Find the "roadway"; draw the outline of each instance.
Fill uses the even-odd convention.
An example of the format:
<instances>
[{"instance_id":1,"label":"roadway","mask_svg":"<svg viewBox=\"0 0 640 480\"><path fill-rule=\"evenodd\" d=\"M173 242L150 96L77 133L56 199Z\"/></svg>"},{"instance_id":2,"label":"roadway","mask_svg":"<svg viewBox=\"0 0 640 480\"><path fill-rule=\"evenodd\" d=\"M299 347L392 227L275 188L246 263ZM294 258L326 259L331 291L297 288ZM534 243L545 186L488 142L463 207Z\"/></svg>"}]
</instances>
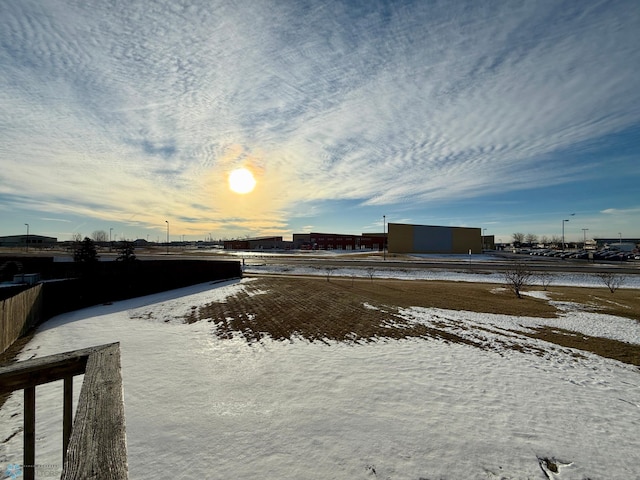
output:
<instances>
[{"instance_id":1,"label":"roadway","mask_svg":"<svg viewBox=\"0 0 640 480\"><path fill-rule=\"evenodd\" d=\"M416 257L407 255L397 256L388 253L385 260L381 254L362 254L358 253L330 255L318 253L293 254L269 252L260 253L253 251L244 253L240 252L200 253L193 250L191 253L181 252L162 254L137 255L139 258L170 259L227 260L244 261L246 266L267 265L290 265L320 267L330 266L335 267L406 269L448 269L474 272L503 271L512 267L515 262L524 262L531 271L539 271L577 273L590 273L613 272L628 275L640 274L640 261L614 262L591 262L586 260L550 258L502 252L491 254L464 256L466 255L450 255Z\"/></svg>"}]
</instances>

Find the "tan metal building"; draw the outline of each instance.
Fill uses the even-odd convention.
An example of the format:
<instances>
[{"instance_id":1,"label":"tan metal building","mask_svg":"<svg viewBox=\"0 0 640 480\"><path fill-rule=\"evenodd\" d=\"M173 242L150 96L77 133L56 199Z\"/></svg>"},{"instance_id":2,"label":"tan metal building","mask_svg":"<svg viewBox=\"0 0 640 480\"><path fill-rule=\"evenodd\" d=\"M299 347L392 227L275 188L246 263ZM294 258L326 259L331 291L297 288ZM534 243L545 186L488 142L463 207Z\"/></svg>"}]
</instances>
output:
<instances>
[{"instance_id":1,"label":"tan metal building","mask_svg":"<svg viewBox=\"0 0 640 480\"><path fill-rule=\"evenodd\" d=\"M451 254L466 254L470 253L477 254L482 252L481 228L417 225L406 224L388 223L388 253L428 253Z\"/></svg>"}]
</instances>

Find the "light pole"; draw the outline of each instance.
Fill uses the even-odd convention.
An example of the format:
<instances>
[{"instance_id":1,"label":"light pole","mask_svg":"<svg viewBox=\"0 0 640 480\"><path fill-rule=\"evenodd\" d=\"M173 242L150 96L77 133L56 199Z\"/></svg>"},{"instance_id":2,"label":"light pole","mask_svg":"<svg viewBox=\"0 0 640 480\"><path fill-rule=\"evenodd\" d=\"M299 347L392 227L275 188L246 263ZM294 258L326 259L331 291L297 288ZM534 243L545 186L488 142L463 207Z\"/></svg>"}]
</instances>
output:
<instances>
[{"instance_id":1,"label":"light pole","mask_svg":"<svg viewBox=\"0 0 640 480\"><path fill-rule=\"evenodd\" d=\"M590 230L588 228L584 228L582 229L583 233L583 249L586 248L586 231Z\"/></svg>"},{"instance_id":2,"label":"light pole","mask_svg":"<svg viewBox=\"0 0 640 480\"><path fill-rule=\"evenodd\" d=\"M566 250L565 249L565 228L564 226L565 222L569 222L569 219L564 219L562 222L562 251Z\"/></svg>"},{"instance_id":3,"label":"light pole","mask_svg":"<svg viewBox=\"0 0 640 480\"><path fill-rule=\"evenodd\" d=\"M621 237L621 232L617 232L619 233L619 243L621 246L622 242Z\"/></svg>"},{"instance_id":4,"label":"light pole","mask_svg":"<svg viewBox=\"0 0 640 480\"><path fill-rule=\"evenodd\" d=\"M482 240L481 251L480 253L482 254L484 250L485 246L485 236L486 228L483 228L482 233Z\"/></svg>"},{"instance_id":5,"label":"light pole","mask_svg":"<svg viewBox=\"0 0 640 480\"><path fill-rule=\"evenodd\" d=\"M383 246L382 244L383 250L383 260L386 260L386 215L383 215Z\"/></svg>"},{"instance_id":6,"label":"light pole","mask_svg":"<svg viewBox=\"0 0 640 480\"><path fill-rule=\"evenodd\" d=\"M109 250L111 253L112 249L112 232L113 228L110 228L109 231Z\"/></svg>"},{"instance_id":7,"label":"light pole","mask_svg":"<svg viewBox=\"0 0 640 480\"><path fill-rule=\"evenodd\" d=\"M167 248L166 253L169 254L169 224L168 220L165 220L165 221L167 225Z\"/></svg>"},{"instance_id":8,"label":"light pole","mask_svg":"<svg viewBox=\"0 0 640 480\"><path fill-rule=\"evenodd\" d=\"M29 242L29 224L27 223L24 224L27 226L27 230L26 247L26 252L28 252Z\"/></svg>"}]
</instances>

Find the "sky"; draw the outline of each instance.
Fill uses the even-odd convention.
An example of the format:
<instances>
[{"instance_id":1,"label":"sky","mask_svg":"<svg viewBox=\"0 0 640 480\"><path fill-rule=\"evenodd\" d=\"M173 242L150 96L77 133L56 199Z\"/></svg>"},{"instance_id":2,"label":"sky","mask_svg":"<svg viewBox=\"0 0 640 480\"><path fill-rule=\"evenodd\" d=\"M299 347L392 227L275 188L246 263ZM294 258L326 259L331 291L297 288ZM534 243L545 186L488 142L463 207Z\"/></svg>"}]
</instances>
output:
<instances>
[{"instance_id":1,"label":"sky","mask_svg":"<svg viewBox=\"0 0 640 480\"><path fill-rule=\"evenodd\" d=\"M527 2L206 0L110 1L24 0L0 4L0 235L39 234L66 240L102 229L119 239L177 240L217 239L316 232L345 233L382 232L385 222L474 227L507 243L515 232L560 237L564 225L566 238L640 238L640 86L640 4L636 1L531 1ZM230 173L241 166L251 171L257 184L249 194L234 193L227 184Z\"/></svg>"}]
</instances>

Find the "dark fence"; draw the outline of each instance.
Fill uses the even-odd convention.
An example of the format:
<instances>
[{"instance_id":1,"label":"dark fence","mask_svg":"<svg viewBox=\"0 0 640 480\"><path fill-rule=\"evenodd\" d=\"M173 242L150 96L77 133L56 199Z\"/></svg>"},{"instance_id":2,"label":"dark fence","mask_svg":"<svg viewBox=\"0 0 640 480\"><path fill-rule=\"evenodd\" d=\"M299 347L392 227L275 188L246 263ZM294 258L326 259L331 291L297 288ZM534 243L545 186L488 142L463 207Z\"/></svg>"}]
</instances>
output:
<instances>
[{"instance_id":1,"label":"dark fence","mask_svg":"<svg viewBox=\"0 0 640 480\"><path fill-rule=\"evenodd\" d=\"M118 262L98 262L89 266L73 262L42 262L33 264L33 268L42 268L40 271L31 270L27 262L23 262L23 273L39 273L45 281L34 289L30 289L2 301L3 331L12 338L0 344L0 352L4 351L25 330L56 315L94 305L132 298L202 283L236 278L240 278L242 274L240 262L236 261L168 260L152 260L150 261Z\"/></svg>"},{"instance_id":2,"label":"dark fence","mask_svg":"<svg viewBox=\"0 0 640 480\"><path fill-rule=\"evenodd\" d=\"M242 274L240 261L164 260L128 262L99 262L93 265L84 265L72 262L53 264L52 278L67 279L66 281L46 282L44 293L44 309L46 318L65 312L93 305L146 295L211 281L240 278Z\"/></svg>"}]
</instances>

